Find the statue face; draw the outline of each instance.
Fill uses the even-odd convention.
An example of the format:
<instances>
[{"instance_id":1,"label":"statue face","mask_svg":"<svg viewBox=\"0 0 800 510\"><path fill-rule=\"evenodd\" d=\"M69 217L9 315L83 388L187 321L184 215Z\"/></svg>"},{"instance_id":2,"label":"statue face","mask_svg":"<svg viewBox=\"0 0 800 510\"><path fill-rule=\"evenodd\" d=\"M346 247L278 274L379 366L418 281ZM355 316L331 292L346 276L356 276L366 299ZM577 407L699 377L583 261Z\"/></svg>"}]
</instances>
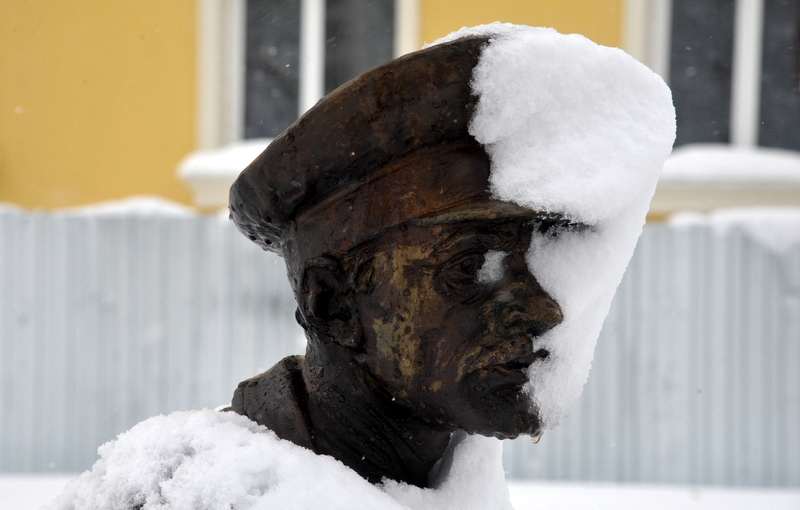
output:
<instances>
[{"instance_id":1,"label":"statue face","mask_svg":"<svg viewBox=\"0 0 800 510\"><path fill-rule=\"evenodd\" d=\"M364 334L365 350L359 358L378 387L389 393L396 403L411 409L423 419L446 426L455 426L471 432L502 437L512 437L539 432L538 418L521 390L527 381L526 368L538 359L546 358L549 354L536 346L536 337L560 323L563 317L557 304L541 287L528 269L525 259L533 226L529 219L514 219L470 221L456 224L399 227L381 237L372 248L373 260L363 277L370 280L369 290L357 293L356 301Z\"/></svg>"}]
</instances>

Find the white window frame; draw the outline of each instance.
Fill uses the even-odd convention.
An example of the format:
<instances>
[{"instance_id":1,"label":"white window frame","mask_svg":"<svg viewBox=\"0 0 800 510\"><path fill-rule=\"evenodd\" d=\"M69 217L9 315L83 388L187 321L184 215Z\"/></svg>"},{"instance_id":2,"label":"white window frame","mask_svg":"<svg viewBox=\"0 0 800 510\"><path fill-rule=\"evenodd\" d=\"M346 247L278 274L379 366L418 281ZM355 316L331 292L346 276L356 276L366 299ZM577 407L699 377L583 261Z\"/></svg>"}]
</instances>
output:
<instances>
[{"instance_id":1,"label":"white window frame","mask_svg":"<svg viewBox=\"0 0 800 510\"><path fill-rule=\"evenodd\" d=\"M763 22L764 0L736 0L734 15L731 95L730 116L730 144L739 147L757 147L759 130L761 61L763 40ZM633 56L650 67L669 83L671 16L672 0L625 0L623 48Z\"/></svg>"},{"instance_id":2,"label":"white window frame","mask_svg":"<svg viewBox=\"0 0 800 510\"><path fill-rule=\"evenodd\" d=\"M800 206L800 175L791 180L785 173L786 166L796 165L799 158L790 151L758 147L760 104L760 89L764 20L764 0L736 0L734 14L730 124L730 143L713 146L690 144L679 149L666 163L650 208L651 218L662 218L679 211L689 210L706 212L721 208L756 206ZM670 62L670 45L672 0L625 0L623 48L634 57L647 65L669 82ZM712 164L717 170L692 177L687 170L700 161L708 162L715 150L718 157ZM737 160L755 161L755 157L760 163L748 177L735 170Z\"/></svg>"},{"instance_id":3,"label":"white window frame","mask_svg":"<svg viewBox=\"0 0 800 510\"><path fill-rule=\"evenodd\" d=\"M197 26L196 139L196 148L203 150L212 149L241 139L243 135L244 82L245 28L245 0L197 0Z\"/></svg>"},{"instance_id":4,"label":"white window frame","mask_svg":"<svg viewBox=\"0 0 800 510\"><path fill-rule=\"evenodd\" d=\"M228 189L241 170L267 146L269 139L243 140L244 131L245 75L246 0L198 0L198 34L196 128L196 151L190 154L179 164L178 173L192 191L195 205L203 210L212 210L227 207ZM324 94L325 16L325 0L301 0L299 92L299 115L315 104ZM395 0L394 54L398 56L419 49L419 0Z\"/></svg>"},{"instance_id":5,"label":"white window frame","mask_svg":"<svg viewBox=\"0 0 800 510\"><path fill-rule=\"evenodd\" d=\"M198 0L198 49L196 145L198 149L211 149L242 140L244 128L244 99L246 0ZM315 104L324 94L325 38L325 0L301 0L299 92L299 115ZM398 56L419 49L419 0L395 0L394 54Z\"/></svg>"}]
</instances>

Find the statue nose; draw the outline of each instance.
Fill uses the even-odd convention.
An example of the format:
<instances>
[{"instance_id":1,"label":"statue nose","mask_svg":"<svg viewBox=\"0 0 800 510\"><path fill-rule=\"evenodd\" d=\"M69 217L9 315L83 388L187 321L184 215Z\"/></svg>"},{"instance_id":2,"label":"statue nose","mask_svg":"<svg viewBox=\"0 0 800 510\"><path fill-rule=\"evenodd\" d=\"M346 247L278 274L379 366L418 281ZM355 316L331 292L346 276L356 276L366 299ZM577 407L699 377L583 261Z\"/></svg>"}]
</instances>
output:
<instances>
[{"instance_id":1,"label":"statue nose","mask_svg":"<svg viewBox=\"0 0 800 510\"><path fill-rule=\"evenodd\" d=\"M555 300L550 296L537 284L514 282L509 285L499 293L490 313L495 331L502 336L509 337L529 336L536 337L548 331L563 321L563 312Z\"/></svg>"}]
</instances>

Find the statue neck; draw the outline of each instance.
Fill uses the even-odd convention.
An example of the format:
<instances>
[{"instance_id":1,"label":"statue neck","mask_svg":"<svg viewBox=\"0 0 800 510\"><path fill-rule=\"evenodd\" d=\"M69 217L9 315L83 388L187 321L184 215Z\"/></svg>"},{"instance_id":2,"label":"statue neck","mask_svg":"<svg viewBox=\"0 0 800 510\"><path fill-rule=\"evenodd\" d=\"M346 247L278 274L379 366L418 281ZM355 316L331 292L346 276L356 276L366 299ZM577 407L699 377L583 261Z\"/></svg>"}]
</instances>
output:
<instances>
[{"instance_id":1,"label":"statue neck","mask_svg":"<svg viewBox=\"0 0 800 510\"><path fill-rule=\"evenodd\" d=\"M336 458L372 483L378 483L385 477L422 487L430 487L430 475L437 462L444 457L453 429L415 417L410 411L393 402L390 397L376 389L360 365L352 359L352 353L336 356L337 347L333 347L322 354L311 349L302 361L301 367L308 398L306 405L307 422L315 452Z\"/></svg>"}]
</instances>

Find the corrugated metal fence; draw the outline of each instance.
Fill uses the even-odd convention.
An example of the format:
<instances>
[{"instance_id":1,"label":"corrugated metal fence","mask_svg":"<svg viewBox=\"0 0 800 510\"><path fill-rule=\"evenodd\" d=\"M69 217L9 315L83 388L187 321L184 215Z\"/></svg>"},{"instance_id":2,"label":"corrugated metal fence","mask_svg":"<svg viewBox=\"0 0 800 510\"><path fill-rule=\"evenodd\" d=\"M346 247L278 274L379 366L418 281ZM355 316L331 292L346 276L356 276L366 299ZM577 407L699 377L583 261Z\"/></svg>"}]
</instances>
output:
<instances>
[{"instance_id":1,"label":"corrugated metal fence","mask_svg":"<svg viewBox=\"0 0 800 510\"><path fill-rule=\"evenodd\" d=\"M303 349L282 259L266 254L233 229L229 221L213 217L93 217L0 212L0 466L0 471L83 470L94 464L97 446L149 416L184 409L212 407L228 403L238 382L268 368L286 353L297 353Z\"/></svg>"},{"instance_id":2,"label":"corrugated metal fence","mask_svg":"<svg viewBox=\"0 0 800 510\"><path fill-rule=\"evenodd\" d=\"M286 354L302 352L302 338L293 318L294 305L281 259L261 251L218 217L115 217L54 215L1 210L0 223L0 471L74 471L88 468L96 458L96 447L141 420L158 413L226 404L239 381L265 369ZM583 396L566 422L535 445L522 440L506 443L506 465L510 476L570 480L603 480L800 487L800 247L774 254L738 231L718 236L708 226L647 226L612 308L597 347L592 373Z\"/></svg>"},{"instance_id":3,"label":"corrugated metal fence","mask_svg":"<svg viewBox=\"0 0 800 510\"><path fill-rule=\"evenodd\" d=\"M708 226L647 225L614 301L597 346L591 374L583 395L567 420L556 430L546 433L538 445L517 441L506 449L506 468L515 476L547 479L800 487L800 244L783 253L772 253L738 229L720 235Z\"/></svg>"}]
</instances>

